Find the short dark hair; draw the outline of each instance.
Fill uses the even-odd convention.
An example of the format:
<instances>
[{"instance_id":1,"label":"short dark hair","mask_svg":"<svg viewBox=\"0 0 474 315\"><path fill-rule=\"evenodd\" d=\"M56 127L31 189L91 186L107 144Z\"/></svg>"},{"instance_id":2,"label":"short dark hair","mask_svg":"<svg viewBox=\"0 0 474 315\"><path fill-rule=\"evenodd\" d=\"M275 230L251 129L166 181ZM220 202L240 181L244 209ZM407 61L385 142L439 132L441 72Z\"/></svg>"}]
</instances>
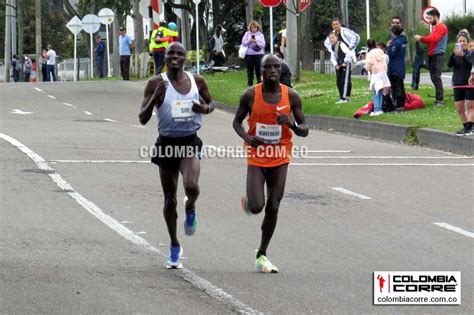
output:
<instances>
[{"instance_id":1,"label":"short dark hair","mask_svg":"<svg viewBox=\"0 0 474 315\"><path fill-rule=\"evenodd\" d=\"M328 37L332 35L336 36L337 38L338 36L335 31L331 31L328 33Z\"/></svg>"},{"instance_id":2,"label":"short dark hair","mask_svg":"<svg viewBox=\"0 0 474 315\"><path fill-rule=\"evenodd\" d=\"M368 39L366 44L369 51L375 48L376 48L376 41L373 39Z\"/></svg>"},{"instance_id":3,"label":"short dark hair","mask_svg":"<svg viewBox=\"0 0 474 315\"><path fill-rule=\"evenodd\" d=\"M440 18L440 13L437 9L433 9L429 11L428 10L427 15L432 16L438 16L436 17Z\"/></svg>"},{"instance_id":4,"label":"short dark hair","mask_svg":"<svg viewBox=\"0 0 474 315\"><path fill-rule=\"evenodd\" d=\"M124 31L127 30L123 27L120 27L119 29L120 31Z\"/></svg>"},{"instance_id":5,"label":"short dark hair","mask_svg":"<svg viewBox=\"0 0 474 315\"><path fill-rule=\"evenodd\" d=\"M391 28L391 32L397 36L400 36L398 35L402 34L403 30L403 28L398 25L396 25Z\"/></svg>"},{"instance_id":6,"label":"short dark hair","mask_svg":"<svg viewBox=\"0 0 474 315\"><path fill-rule=\"evenodd\" d=\"M392 19L391 19L393 22L393 19L398 19L401 23L402 21L402 19L398 16L392 16Z\"/></svg>"}]
</instances>

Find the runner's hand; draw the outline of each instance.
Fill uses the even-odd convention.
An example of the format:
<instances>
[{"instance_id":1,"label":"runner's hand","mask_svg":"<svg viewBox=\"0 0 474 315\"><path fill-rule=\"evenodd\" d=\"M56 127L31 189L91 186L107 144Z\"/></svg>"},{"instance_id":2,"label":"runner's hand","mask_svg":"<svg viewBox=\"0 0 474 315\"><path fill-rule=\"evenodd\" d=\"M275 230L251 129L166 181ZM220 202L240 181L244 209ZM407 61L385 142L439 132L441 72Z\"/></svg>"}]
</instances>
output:
<instances>
[{"instance_id":1,"label":"runner's hand","mask_svg":"<svg viewBox=\"0 0 474 315\"><path fill-rule=\"evenodd\" d=\"M264 139L261 138L257 136L253 136L247 135L245 141L253 147L255 148L259 146L264 144Z\"/></svg>"},{"instance_id":2,"label":"runner's hand","mask_svg":"<svg viewBox=\"0 0 474 315\"><path fill-rule=\"evenodd\" d=\"M287 115L286 114L282 114L277 116L276 120L279 125L285 125L289 127L289 128L293 128L295 125L294 121Z\"/></svg>"},{"instance_id":3,"label":"runner's hand","mask_svg":"<svg viewBox=\"0 0 474 315\"><path fill-rule=\"evenodd\" d=\"M194 101L193 102L192 110L196 113L198 113L207 114L209 111L209 107L200 100L200 102Z\"/></svg>"},{"instance_id":4,"label":"runner's hand","mask_svg":"<svg viewBox=\"0 0 474 315\"><path fill-rule=\"evenodd\" d=\"M166 92L167 87L169 83L166 81L162 80L158 82L156 86L153 94L152 97L154 99L158 96L162 94L165 94Z\"/></svg>"}]
</instances>

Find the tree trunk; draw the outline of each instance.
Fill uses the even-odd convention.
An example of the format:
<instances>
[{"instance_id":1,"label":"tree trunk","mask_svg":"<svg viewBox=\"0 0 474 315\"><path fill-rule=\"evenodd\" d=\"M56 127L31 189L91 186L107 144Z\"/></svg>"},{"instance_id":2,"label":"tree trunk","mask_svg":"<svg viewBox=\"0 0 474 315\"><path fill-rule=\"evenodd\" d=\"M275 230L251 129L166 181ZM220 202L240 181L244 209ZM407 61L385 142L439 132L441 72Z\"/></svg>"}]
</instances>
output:
<instances>
[{"instance_id":1,"label":"tree trunk","mask_svg":"<svg viewBox=\"0 0 474 315\"><path fill-rule=\"evenodd\" d=\"M254 11L256 3L256 0L247 0L246 5L246 25L247 25L252 21L254 20Z\"/></svg>"},{"instance_id":2,"label":"tree trunk","mask_svg":"<svg viewBox=\"0 0 474 315\"><path fill-rule=\"evenodd\" d=\"M314 60L315 62L314 50L315 44L314 46L313 36L314 32L313 27L315 24L316 15L310 12L314 12L317 2L318 1L313 1L310 5L301 15L301 40L299 41L301 52L301 56L302 68L305 70L314 70Z\"/></svg>"},{"instance_id":3,"label":"tree trunk","mask_svg":"<svg viewBox=\"0 0 474 315\"><path fill-rule=\"evenodd\" d=\"M118 37L120 25L119 24L119 19L117 18L116 17L112 23L112 32L111 36L113 40L112 42L113 44L113 52L112 56L113 56L112 60L113 70L113 76L120 76L120 71L119 40L119 35ZM118 18L118 14L117 9L114 9L114 15Z\"/></svg>"}]
</instances>

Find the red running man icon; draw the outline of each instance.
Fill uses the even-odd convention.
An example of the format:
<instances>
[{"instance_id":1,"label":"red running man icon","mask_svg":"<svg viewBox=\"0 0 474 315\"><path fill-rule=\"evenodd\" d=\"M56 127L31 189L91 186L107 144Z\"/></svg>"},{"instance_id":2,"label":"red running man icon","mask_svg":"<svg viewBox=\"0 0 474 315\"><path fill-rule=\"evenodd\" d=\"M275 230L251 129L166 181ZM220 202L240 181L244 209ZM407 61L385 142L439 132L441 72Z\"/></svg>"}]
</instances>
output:
<instances>
[{"instance_id":1,"label":"red running man icon","mask_svg":"<svg viewBox=\"0 0 474 315\"><path fill-rule=\"evenodd\" d=\"M380 294L381 292L382 294L382 290L384 285L385 280L382 276L378 275L377 278L379 281Z\"/></svg>"}]
</instances>

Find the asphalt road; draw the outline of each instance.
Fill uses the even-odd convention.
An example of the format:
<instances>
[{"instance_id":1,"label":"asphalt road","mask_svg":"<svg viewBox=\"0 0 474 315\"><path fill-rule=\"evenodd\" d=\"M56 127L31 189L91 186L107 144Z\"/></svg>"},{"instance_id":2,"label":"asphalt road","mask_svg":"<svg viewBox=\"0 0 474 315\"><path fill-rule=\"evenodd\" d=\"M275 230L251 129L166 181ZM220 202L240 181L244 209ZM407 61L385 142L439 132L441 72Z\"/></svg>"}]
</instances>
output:
<instances>
[{"instance_id":1,"label":"asphalt road","mask_svg":"<svg viewBox=\"0 0 474 315\"><path fill-rule=\"evenodd\" d=\"M16 314L169 313L224 313L233 312L294 313L424 313L437 314L474 312L473 298L474 164L472 158L415 147L311 130L307 138L294 140L297 145L306 145L310 151L307 158L294 159L289 171L285 195L281 205L278 225L267 255L280 270L279 274L257 274L254 270L254 250L258 247L262 215L247 217L240 208L240 198L245 189L246 164L244 158L203 158L200 181L201 195L197 205L199 225L194 237L184 236L181 223L184 210L180 210L179 236L184 250L184 269L180 271L165 269L169 240L161 213L163 198L156 167L139 156L139 147L152 145L157 134L155 117L146 127L139 127L137 117L145 82L116 82L0 84L1 119L0 124L1 173L0 216L0 313ZM373 271L462 271L462 305L373 306ZM242 144L231 127L232 115L217 111L205 119L199 134L205 144L213 146ZM178 201L184 196L180 187Z\"/></svg>"}]
</instances>

